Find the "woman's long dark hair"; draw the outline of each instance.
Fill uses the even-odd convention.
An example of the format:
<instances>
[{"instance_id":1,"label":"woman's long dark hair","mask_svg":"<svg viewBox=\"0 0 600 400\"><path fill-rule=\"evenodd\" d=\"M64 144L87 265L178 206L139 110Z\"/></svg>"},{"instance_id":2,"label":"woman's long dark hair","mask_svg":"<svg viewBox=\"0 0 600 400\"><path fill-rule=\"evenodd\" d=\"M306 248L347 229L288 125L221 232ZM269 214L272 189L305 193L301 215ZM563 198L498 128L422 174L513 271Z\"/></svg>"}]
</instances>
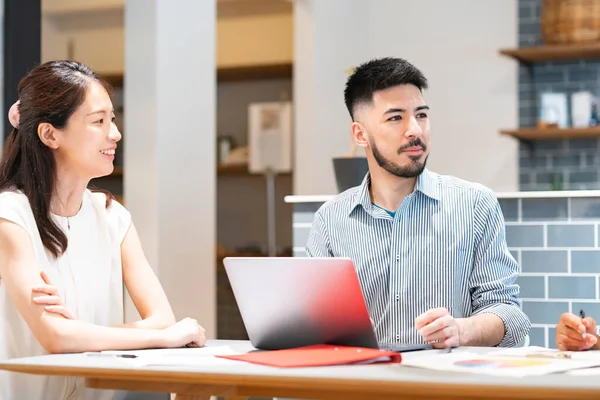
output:
<instances>
[{"instance_id":1,"label":"woman's long dark hair","mask_svg":"<svg viewBox=\"0 0 600 400\"><path fill-rule=\"evenodd\" d=\"M50 216L50 204L55 193L56 171L55 159L50 148L43 144L37 133L39 123L49 123L58 129L64 128L70 117L85 100L88 87L92 81L98 82L111 94L112 90L109 84L85 65L72 61L51 61L40 65L27 74L20 82L18 89L20 103L19 108L20 118L18 128L14 128L7 139L0 162L0 192L8 190L20 190L27 196L44 246L55 257L61 256L67 248L68 243L66 235Z\"/></svg>"}]
</instances>

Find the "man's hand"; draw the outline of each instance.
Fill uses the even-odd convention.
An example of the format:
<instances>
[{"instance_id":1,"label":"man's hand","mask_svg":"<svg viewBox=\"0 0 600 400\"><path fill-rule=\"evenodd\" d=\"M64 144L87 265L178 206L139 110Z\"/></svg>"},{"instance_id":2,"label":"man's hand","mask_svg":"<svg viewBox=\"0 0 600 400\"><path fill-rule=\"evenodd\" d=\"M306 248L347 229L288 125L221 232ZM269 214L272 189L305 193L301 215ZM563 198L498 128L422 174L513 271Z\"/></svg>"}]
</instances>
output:
<instances>
[{"instance_id":1,"label":"man's hand","mask_svg":"<svg viewBox=\"0 0 600 400\"><path fill-rule=\"evenodd\" d=\"M563 313L560 318L559 322L556 326L556 344L558 349L576 351L588 350L596 345L598 341L596 334L596 323L593 318L587 317L583 319L571 313Z\"/></svg>"},{"instance_id":2,"label":"man's hand","mask_svg":"<svg viewBox=\"0 0 600 400\"><path fill-rule=\"evenodd\" d=\"M446 308L436 308L428 311L416 318L415 323L416 328L425 341L431 343L436 348L441 348L458 347L460 343L459 328L456 320L450 314Z\"/></svg>"}]
</instances>

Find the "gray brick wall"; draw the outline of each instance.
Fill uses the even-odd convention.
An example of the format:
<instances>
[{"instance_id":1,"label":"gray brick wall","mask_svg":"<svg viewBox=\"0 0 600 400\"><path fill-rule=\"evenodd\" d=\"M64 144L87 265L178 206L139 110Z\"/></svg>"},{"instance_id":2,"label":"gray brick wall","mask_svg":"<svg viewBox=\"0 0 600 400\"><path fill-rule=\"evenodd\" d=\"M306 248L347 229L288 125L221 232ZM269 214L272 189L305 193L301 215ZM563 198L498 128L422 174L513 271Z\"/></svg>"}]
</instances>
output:
<instances>
[{"instance_id":1,"label":"gray brick wall","mask_svg":"<svg viewBox=\"0 0 600 400\"><path fill-rule=\"evenodd\" d=\"M521 190L550 190L557 187L565 190L596 189L600 188L600 179L598 171L600 170L600 139L550 140L534 141L531 149L521 143L519 165ZM540 91L553 91L570 93L581 90L588 90L600 96L600 61L575 60L571 62L552 62L538 63L533 66L533 74L529 74L527 67L520 65L519 70L519 125L523 127L536 126L537 112L531 96L539 96ZM541 0L519 0L519 46L530 46L542 44L540 25Z\"/></svg>"},{"instance_id":2,"label":"gray brick wall","mask_svg":"<svg viewBox=\"0 0 600 400\"><path fill-rule=\"evenodd\" d=\"M532 344L551 347L555 347L555 326L561 314L566 311L577 313L583 308L588 315L600 318L600 242L599 238L600 206L600 198L536 198L532 199L500 199L506 222L506 233L509 249L521 266L521 274L517 281L521 287L521 299L523 309L532 322L532 330L530 336Z\"/></svg>"},{"instance_id":3,"label":"gray brick wall","mask_svg":"<svg viewBox=\"0 0 600 400\"><path fill-rule=\"evenodd\" d=\"M600 197L595 198L547 198L499 199L506 222L506 238L509 249L521 267L521 273L518 280L521 290L520 297L523 309L533 323L530 337L532 345L555 347L555 326L562 312L578 313L580 309L584 309L588 315L600 320ZM299 257L306 256L304 248L315 212L322 203L295 203L293 218L294 256Z\"/></svg>"}]
</instances>

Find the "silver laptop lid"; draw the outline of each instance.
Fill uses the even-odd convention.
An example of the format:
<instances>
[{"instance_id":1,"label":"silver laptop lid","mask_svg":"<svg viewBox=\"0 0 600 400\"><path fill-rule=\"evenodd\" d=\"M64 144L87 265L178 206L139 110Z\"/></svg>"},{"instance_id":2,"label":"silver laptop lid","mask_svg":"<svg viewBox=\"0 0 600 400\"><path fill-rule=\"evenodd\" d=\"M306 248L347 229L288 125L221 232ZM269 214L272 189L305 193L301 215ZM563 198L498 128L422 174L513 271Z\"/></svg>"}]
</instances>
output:
<instances>
[{"instance_id":1,"label":"silver laptop lid","mask_svg":"<svg viewBox=\"0 0 600 400\"><path fill-rule=\"evenodd\" d=\"M281 349L316 344L333 344L374 348L378 347L359 282L352 261L347 258L256 257L255 257L229 257L224 259L224 266L249 337L253 346L260 349Z\"/></svg>"}]
</instances>

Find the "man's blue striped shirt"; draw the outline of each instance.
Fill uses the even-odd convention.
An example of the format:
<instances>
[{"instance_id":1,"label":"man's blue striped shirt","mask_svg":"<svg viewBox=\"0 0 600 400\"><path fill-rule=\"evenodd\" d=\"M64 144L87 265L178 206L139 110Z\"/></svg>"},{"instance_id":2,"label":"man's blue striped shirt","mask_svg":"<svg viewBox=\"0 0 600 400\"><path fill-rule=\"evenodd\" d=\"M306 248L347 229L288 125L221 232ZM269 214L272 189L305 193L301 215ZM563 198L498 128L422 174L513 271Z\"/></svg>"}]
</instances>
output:
<instances>
[{"instance_id":1,"label":"man's blue striped shirt","mask_svg":"<svg viewBox=\"0 0 600 400\"><path fill-rule=\"evenodd\" d=\"M519 286L515 283L520 267L507 249L504 218L495 194L484 186L449 176L438 175L425 169L418 178L413 193L406 197L394 215L372 204L369 192L370 178L368 173L360 186L347 190L325 203L316 213L306 247L307 255L313 257L350 257L354 262L368 309L375 326L375 331L380 344L401 343L418 343L424 341L414 327L415 318L430 308L445 307L456 319L482 313L492 313L501 318L505 326L505 335L499 346L512 346L520 342L529 332L531 323L519 307Z\"/></svg>"}]
</instances>

